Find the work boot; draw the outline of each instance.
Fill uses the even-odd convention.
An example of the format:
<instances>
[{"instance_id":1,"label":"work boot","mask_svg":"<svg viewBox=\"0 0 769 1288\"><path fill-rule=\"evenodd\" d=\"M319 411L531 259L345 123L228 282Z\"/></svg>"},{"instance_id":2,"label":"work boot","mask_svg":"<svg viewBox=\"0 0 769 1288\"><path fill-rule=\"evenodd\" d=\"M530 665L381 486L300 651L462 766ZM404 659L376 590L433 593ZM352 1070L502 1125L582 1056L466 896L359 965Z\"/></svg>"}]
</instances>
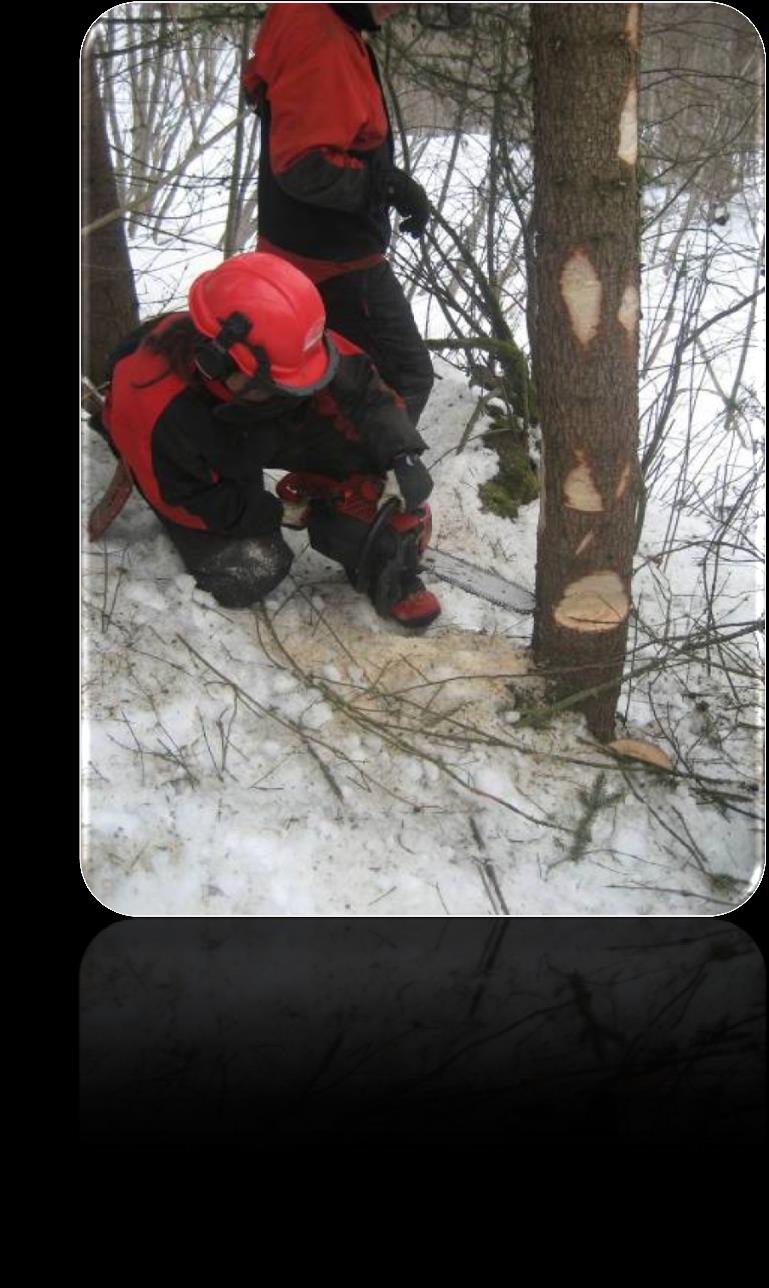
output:
<instances>
[{"instance_id":1,"label":"work boot","mask_svg":"<svg viewBox=\"0 0 769 1288\"><path fill-rule=\"evenodd\" d=\"M402 598L391 607L389 615L405 627L414 629L427 627L441 614L441 606L439 600L433 593L426 589L421 579L416 576L410 576L403 584L404 593Z\"/></svg>"}]
</instances>

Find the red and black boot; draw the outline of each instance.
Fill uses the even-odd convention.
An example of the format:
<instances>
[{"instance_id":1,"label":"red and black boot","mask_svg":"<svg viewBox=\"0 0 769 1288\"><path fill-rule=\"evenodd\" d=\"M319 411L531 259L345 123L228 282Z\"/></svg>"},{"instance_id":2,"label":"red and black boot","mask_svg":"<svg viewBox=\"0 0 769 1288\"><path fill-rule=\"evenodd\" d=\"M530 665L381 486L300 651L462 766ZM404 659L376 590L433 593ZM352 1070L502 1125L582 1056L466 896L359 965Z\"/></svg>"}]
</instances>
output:
<instances>
[{"instance_id":1,"label":"red and black boot","mask_svg":"<svg viewBox=\"0 0 769 1288\"><path fill-rule=\"evenodd\" d=\"M426 628L441 614L441 605L437 597L426 588L418 576L414 576L402 585L403 597L392 606L389 615L402 625L411 629Z\"/></svg>"},{"instance_id":2,"label":"red and black boot","mask_svg":"<svg viewBox=\"0 0 769 1288\"><path fill-rule=\"evenodd\" d=\"M412 629L424 629L441 614L441 606L437 596L427 589L418 574L420 558L429 543L431 532L431 512L428 504L424 502L416 511L408 513L396 512L386 519L383 537L376 544L375 571L370 593L378 613L385 618L392 618L405 627ZM365 551L360 562L365 562Z\"/></svg>"}]
</instances>

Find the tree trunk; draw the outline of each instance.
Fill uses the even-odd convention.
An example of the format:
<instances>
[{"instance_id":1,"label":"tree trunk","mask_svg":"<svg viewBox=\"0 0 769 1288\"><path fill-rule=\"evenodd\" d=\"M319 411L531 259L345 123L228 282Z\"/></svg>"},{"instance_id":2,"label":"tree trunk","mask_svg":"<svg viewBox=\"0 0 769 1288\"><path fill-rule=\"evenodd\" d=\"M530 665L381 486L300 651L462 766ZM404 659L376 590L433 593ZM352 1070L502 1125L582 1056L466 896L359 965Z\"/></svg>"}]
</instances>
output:
<instances>
[{"instance_id":1,"label":"tree trunk","mask_svg":"<svg viewBox=\"0 0 769 1288\"><path fill-rule=\"evenodd\" d=\"M82 266L81 289L82 315L82 372L97 386L104 382L106 357L122 337L139 323L139 310L123 221L118 218L82 239ZM92 35L83 52L82 67L83 85L82 89L81 142L82 157L81 178L82 223L86 225L120 205L95 66L94 39Z\"/></svg>"},{"instance_id":2,"label":"tree trunk","mask_svg":"<svg viewBox=\"0 0 769 1288\"><path fill-rule=\"evenodd\" d=\"M532 7L535 143L535 210L537 315L533 365L543 436L540 525L538 543L534 648L538 664L554 677L557 698L584 696L573 705L585 714L591 732L603 742L612 738L626 650L640 478L638 463L638 402L639 240L640 218L637 166L640 4L540 4Z\"/></svg>"}]
</instances>

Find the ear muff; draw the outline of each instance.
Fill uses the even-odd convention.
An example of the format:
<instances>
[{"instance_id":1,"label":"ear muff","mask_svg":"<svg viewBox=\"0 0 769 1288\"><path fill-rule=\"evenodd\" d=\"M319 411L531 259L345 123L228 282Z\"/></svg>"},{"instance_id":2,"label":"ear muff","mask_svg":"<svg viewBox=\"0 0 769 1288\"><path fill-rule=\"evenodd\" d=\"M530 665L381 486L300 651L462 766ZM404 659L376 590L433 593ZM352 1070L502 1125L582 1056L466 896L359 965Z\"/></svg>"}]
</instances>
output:
<instances>
[{"instance_id":1,"label":"ear muff","mask_svg":"<svg viewBox=\"0 0 769 1288\"><path fill-rule=\"evenodd\" d=\"M194 349L195 363L205 379L222 381L240 369L229 351L235 343L245 343L252 324L243 314L234 313L225 319L219 319L221 328L217 336L197 342Z\"/></svg>"}]
</instances>

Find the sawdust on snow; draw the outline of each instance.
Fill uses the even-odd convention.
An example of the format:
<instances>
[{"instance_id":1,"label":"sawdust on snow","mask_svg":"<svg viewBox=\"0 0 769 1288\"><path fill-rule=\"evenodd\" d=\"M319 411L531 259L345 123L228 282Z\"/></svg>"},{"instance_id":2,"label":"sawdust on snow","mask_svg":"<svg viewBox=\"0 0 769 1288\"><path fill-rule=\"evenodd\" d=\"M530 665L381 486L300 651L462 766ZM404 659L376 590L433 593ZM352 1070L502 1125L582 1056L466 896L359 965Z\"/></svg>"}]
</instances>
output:
<instances>
[{"instance_id":1,"label":"sawdust on snow","mask_svg":"<svg viewBox=\"0 0 769 1288\"><path fill-rule=\"evenodd\" d=\"M429 709L431 722L450 712L454 718L471 717L473 725L488 730L498 727L501 707L510 705L510 685L526 676L528 683L537 681L531 654L499 635L472 634L458 629L434 630L419 636L390 633L373 634L343 621L335 621L332 633L321 629L308 637L306 631L291 633L281 640L286 653L282 660L312 682L321 681L346 700L355 703L367 699L400 699Z\"/></svg>"}]
</instances>

